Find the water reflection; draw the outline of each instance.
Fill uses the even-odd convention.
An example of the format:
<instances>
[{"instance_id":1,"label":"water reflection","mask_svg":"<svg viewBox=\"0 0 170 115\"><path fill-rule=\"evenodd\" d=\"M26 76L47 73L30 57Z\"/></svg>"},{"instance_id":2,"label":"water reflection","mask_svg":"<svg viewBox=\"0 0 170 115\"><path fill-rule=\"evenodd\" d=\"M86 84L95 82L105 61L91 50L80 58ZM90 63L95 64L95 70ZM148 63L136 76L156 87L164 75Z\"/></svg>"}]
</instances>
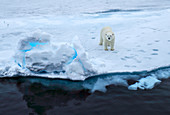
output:
<instances>
[{"instance_id":1,"label":"water reflection","mask_svg":"<svg viewBox=\"0 0 170 115\"><path fill-rule=\"evenodd\" d=\"M81 86L77 86L81 84L82 83L77 82L75 83L71 81L67 80L59 80L53 79L53 80L41 78L16 78L12 79L4 79L0 81L1 82L9 84L10 83L15 83L18 89L23 95L23 100L25 100L27 104L27 107L32 109L36 113L41 115L46 113L46 111L52 109L56 107L56 106L59 107L67 106L70 101L74 100L74 104L75 106L80 105L83 100L84 102L89 95L90 95L89 91L81 88ZM70 84L74 87L69 87L69 85ZM76 86L78 87L76 90ZM67 85L67 86L64 85L68 84ZM48 83L48 87L47 85Z\"/></svg>"}]
</instances>

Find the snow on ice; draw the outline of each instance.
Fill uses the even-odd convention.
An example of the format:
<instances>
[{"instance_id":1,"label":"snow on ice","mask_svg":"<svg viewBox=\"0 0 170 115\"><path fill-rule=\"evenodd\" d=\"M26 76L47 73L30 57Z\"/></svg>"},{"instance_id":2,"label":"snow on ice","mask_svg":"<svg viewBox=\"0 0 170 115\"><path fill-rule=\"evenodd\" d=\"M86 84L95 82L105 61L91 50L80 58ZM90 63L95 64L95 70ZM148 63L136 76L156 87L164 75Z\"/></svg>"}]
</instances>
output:
<instances>
[{"instance_id":1,"label":"snow on ice","mask_svg":"<svg viewBox=\"0 0 170 115\"><path fill-rule=\"evenodd\" d=\"M73 10L64 10L56 15L54 12L54 7L45 8L46 4L42 3L41 5L33 4L31 8L29 4L24 7L18 6L16 1L16 7L11 7L11 1L4 1L0 4L1 8L0 17L0 73L1 77L11 77L19 75L24 76L38 76L52 78L61 78L75 80L84 80L90 77L102 74L132 72L151 71L155 69L155 68L168 67L170 66L170 23L169 24L170 13L169 4L164 2L151 4L153 2L147 1L153 8L147 8L143 7L139 9L131 8L134 4L130 4L126 3L128 7L121 10L111 10L111 6L108 6L106 10L103 6L99 11L98 7L91 7L86 3L83 11L74 7L70 8ZM156 84L160 83L162 78L169 78L169 69L162 72L155 76L151 74L144 77L135 76L133 79L138 78L136 83L131 85L127 85L127 80L131 76L123 77L117 76L110 80L110 78L106 79L98 79L95 84L101 84L92 86L86 84L85 87L91 87L92 91L100 89L105 92L105 85L113 84L126 86L130 89L135 90L139 88L142 89L152 89ZM111 26L115 35L115 51L104 51L102 46L98 46L100 31L104 26ZM18 7L24 9L18 12ZM99 1L98 5L105 4ZM38 33L34 31L39 30ZM53 5L46 3L50 6ZM155 5L158 4L159 8ZM35 11L34 9L40 9Z\"/></svg>"}]
</instances>

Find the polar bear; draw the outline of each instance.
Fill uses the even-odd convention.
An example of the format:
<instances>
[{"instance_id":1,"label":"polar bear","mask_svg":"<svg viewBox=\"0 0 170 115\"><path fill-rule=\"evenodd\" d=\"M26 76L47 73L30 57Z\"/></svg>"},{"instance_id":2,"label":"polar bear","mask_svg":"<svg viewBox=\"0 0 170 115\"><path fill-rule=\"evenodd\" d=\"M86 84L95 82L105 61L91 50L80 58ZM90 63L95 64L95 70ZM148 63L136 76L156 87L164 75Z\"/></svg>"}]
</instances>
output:
<instances>
[{"instance_id":1,"label":"polar bear","mask_svg":"<svg viewBox=\"0 0 170 115\"><path fill-rule=\"evenodd\" d=\"M111 51L115 50L114 49L115 36L113 32L112 31L111 27L105 27L101 30L100 37L100 41L99 45L102 45L104 41L104 47L105 51L108 51L107 46L111 46Z\"/></svg>"}]
</instances>

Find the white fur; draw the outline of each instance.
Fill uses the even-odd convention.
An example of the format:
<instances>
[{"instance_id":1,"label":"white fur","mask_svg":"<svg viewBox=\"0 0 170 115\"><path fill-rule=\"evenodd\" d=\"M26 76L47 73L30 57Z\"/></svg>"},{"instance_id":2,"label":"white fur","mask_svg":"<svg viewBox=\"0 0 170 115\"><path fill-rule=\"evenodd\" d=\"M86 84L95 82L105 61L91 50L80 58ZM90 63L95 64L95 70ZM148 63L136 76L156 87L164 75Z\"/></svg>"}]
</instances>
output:
<instances>
[{"instance_id":1,"label":"white fur","mask_svg":"<svg viewBox=\"0 0 170 115\"><path fill-rule=\"evenodd\" d=\"M111 46L111 50L113 51L114 50L114 46L115 38L114 33L112 31L111 27L105 27L101 30L100 37L100 41L99 45L102 45L104 42L104 48L107 52L108 49L107 46Z\"/></svg>"}]
</instances>

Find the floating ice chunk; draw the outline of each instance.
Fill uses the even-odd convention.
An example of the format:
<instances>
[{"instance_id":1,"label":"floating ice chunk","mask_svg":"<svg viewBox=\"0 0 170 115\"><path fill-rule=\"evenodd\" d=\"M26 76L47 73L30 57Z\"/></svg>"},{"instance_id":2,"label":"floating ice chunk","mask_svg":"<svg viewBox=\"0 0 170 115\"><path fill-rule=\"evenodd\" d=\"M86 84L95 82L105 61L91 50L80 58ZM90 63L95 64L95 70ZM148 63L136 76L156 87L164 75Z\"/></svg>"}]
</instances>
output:
<instances>
[{"instance_id":1,"label":"floating ice chunk","mask_svg":"<svg viewBox=\"0 0 170 115\"><path fill-rule=\"evenodd\" d=\"M81 76L87 76L95 72L87 57L87 53L85 51L78 38L76 36L73 44L67 43L50 43L50 36L47 35L43 33L42 35L39 33L34 33L33 36L27 38L20 41L18 50L15 55L14 58L15 58L15 62L23 69L27 69L31 72L36 74L45 73L65 74L67 76L71 77L71 79L80 79L78 77L83 77L81 79L85 79L86 78Z\"/></svg>"},{"instance_id":2,"label":"floating ice chunk","mask_svg":"<svg viewBox=\"0 0 170 115\"><path fill-rule=\"evenodd\" d=\"M140 89L144 89L142 90L147 89L152 89L155 85L156 84L161 82L161 81L157 79L154 75L150 75L152 76L149 76L145 78L142 78L139 80L140 81L134 84L129 86L128 89L133 90L137 90L139 88Z\"/></svg>"}]
</instances>

